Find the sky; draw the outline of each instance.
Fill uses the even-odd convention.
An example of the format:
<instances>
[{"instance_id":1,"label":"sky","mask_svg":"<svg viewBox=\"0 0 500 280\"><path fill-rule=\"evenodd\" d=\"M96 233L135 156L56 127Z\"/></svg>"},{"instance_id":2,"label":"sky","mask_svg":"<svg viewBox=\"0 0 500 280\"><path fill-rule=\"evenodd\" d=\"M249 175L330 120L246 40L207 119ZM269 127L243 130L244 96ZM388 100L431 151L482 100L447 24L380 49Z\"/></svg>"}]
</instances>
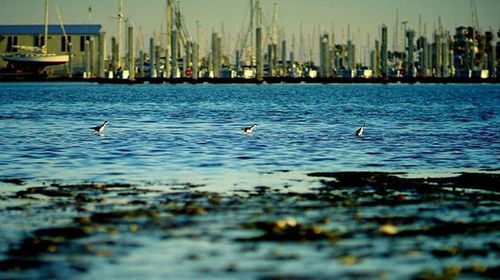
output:
<instances>
[{"instance_id":1,"label":"sky","mask_svg":"<svg viewBox=\"0 0 500 280\"><path fill-rule=\"evenodd\" d=\"M407 26L418 31L420 14L428 34L432 34L433 29L437 26L439 15L445 29L451 30L460 25L471 25L472 21L471 4L470 0L261 0L265 25L270 25L274 3L278 5L278 27L283 28L285 37L289 38L293 33L298 39L301 22L305 36L311 36L314 27L321 32L334 30L336 41L346 40L348 26L354 41L367 42L369 35L371 40L378 38L381 24L386 24L389 29L389 41L393 35L396 18L396 10L398 10L400 22L407 21ZM196 37L196 20L201 25L202 35L207 38L212 31L221 31L222 25L233 45L243 23L248 24L249 0L179 0L191 34ZM117 14L119 0L50 0L57 2L64 24L93 23L102 24L107 34L116 34L116 20L111 18ZM136 34L145 41L153 34L159 34L165 30L165 0L124 0L124 14L136 29ZM0 0L0 24L32 24L43 23L43 0ZM479 23L483 31L491 29L496 30L500 29L500 0L476 0L476 4ZM58 23L55 9L51 9L51 23ZM88 7L92 7L92 13L89 18Z\"/></svg>"}]
</instances>

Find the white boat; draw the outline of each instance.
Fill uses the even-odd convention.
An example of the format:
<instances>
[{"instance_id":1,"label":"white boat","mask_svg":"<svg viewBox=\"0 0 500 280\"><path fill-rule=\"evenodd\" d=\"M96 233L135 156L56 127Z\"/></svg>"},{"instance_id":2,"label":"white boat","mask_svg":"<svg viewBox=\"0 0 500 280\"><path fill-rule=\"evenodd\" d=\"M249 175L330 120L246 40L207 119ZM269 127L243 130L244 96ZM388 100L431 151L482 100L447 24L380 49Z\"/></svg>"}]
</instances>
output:
<instances>
[{"instance_id":1,"label":"white boat","mask_svg":"<svg viewBox=\"0 0 500 280\"><path fill-rule=\"evenodd\" d=\"M13 65L14 68L20 70L30 72L42 72L45 67L49 66L65 64L69 61L69 54L49 54L47 48L47 40L45 40L44 45L40 48L18 46L14 46L22 49L30 49L34 52L30 53L12 54L1 57L6 61ZM48 38L48 16L49 0L45 0L45 27L44 38Z\"/></svg>"},{"instance_id":2,"label":"white boat","mask_svg":"<svg viewBox=\"0 0 500 280\"><path fill-rule=\"evenodd\" d=\"M14 66L14 68L30 72L42 72L45 67L49 66L65 64L69 61L69 55L44 54L40 53L39 54L33 53L35 54L16 54L5 56L2 58Z\"/></svg>"}]
</instances>

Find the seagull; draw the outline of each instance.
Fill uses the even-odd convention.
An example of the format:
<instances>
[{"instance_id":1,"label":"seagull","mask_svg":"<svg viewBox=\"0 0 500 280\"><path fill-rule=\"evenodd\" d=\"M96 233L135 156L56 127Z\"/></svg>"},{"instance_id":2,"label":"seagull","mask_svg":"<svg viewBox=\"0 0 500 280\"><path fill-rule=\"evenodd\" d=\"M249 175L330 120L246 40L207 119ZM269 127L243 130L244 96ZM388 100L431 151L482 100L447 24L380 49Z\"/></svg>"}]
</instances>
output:
<instances>
[{"instance_id":1,"label":"seagull","mask_svg":"<svg viewBox=\"0 0 500 280\"><path fill-rule=\"evenodd\" d=\"M252 131L257 127L257 124L253 124L252 126L248 127L246 127L242 129L245 134L249 134L253 132Z\"/></svg>"},{"instance_id":2,"label":"seagull","mask_svg":"<svg viewBox=\"0 0 500 280\"><path fill-rule=\"evenodd\" d=\"M356 136L359 137L363 137L364 129L365 124L364 124L356 130Z\"/></svg>"},{"instance_id":3,"label":"seagull","mask_svg":"<svg viewBox=\"0 0 500 280\"><path fill-rule=\"evenodd\" d=\"M91 127L91 129L92 129L97 133L102 133L106 127L110 124L108 121L104 121L103 124L100 125L95 127Z\"/></svg>"}]
</instances>

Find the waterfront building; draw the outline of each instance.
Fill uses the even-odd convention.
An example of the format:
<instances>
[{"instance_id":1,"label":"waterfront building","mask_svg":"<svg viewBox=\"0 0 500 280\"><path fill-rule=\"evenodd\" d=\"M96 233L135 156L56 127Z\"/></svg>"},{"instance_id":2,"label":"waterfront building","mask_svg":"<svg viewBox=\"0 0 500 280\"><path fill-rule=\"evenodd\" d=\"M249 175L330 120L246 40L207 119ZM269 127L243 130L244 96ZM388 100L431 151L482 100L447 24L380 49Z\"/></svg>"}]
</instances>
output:
<instances>
[{"instance_id":1,"label":"waterfront building","mask_svg":"<svg viewBox=\"0 0 500 280\"><path fill-rule=\"evenodd\" d=\"M96 51L90 52L90 48L98 51L98 47L105 44L100 42L106 36L101 36L102 26L97 24L65 24L64 29L67 36L64 36L64 32L60 25L48 25L47 45L51 52L55 54L70 54L70 64L66 64L58 66L53 66L46 68L46 72L62 75L74 74L75 75L82 75L85 70L86 51L90 58L89 67L94 76L99 72L96 65L98 65L97 60L100 56L98 56ZM29 55L36 49L42 47L44 40L44 25L0 25L0 56L15 54L21 54ZM8 68L8 62L2 59L0 62L0 69Z\"/></svg>"}]
</instances>

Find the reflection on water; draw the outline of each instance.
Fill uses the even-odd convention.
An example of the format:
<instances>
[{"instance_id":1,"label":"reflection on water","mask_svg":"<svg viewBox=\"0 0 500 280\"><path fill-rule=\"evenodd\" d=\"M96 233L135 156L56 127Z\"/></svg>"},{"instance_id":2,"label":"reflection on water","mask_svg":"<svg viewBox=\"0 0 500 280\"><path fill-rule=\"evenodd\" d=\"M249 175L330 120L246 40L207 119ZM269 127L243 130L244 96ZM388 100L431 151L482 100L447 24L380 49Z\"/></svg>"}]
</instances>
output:
<instances>
[{"instance_id":1,"label":"reflection on water","mask_svg":"<svg viewBox=\"0 0 500 280\"><path fill-rule=\"evenodd\" d=\"M498 168L499 140L500 87L496 85L145 85L126 86L114 85L47 83L24 84L2 84L0 94L0 162L1 176L36 180L89 181L166 182L191 180L200 183L239 181L239 174L257 174L280 170L307 171L372 170L420 172L425 170L439 172L450 170ZM109 120L111 124L102 135L97 135L88 128L101 124L105 120ZM255 123L260 124L251 136L246 137L240 129ZM365 138L356 138L353 133L362 123L366 123Z\"/></svg>"}]
</instances>

